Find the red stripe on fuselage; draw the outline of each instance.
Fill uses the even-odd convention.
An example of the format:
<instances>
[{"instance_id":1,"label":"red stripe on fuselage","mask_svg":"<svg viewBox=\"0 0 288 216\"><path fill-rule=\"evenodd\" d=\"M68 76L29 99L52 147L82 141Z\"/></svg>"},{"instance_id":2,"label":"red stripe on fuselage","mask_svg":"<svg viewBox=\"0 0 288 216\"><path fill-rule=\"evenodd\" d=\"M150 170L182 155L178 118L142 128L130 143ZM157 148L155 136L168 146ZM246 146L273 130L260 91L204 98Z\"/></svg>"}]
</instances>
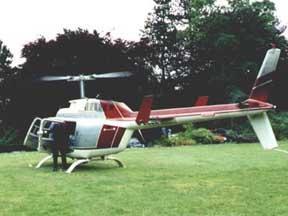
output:
<instances>
[{"instance_id":1,"label":"red stripe on fuselage","mask_svg":"<svg viewBox=\"0 0 288 216\"><path fill-rule=\"evenodd\" d=\"M111 147L113 148L118 147L124 134L125 130L126 129L122 128L119 127L115 136L114 135L114 139Z\"/></svg>"},{"instance_id":2,"label":"red stripe on fuselage","mask_svg":"<svg viewBox=\"0 0 288 216\"><path fill-rule=\"evenodd\" d=\"M98 140L97 149L108 148L110 148L114 137L116 132L117 128L116 126L104 125L102 128L100 135Z\"/></svg>"}]
</instances>

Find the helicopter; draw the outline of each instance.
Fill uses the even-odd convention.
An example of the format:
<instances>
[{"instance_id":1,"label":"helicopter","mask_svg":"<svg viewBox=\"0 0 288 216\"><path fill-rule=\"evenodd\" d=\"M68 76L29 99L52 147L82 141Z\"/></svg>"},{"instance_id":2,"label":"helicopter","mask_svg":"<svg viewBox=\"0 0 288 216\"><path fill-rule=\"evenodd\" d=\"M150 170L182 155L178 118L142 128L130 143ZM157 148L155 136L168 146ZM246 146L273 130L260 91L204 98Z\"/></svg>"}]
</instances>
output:
<instances>
[{"instance_id":1,"label":"helicopter","mask_svg":"<svg viewBox=\"0 0 288 216\"><path fill-rule=\"evenodd\" d=\"M42 77L46 81L53 81L57 80L76 81L80 81L80 99L71 100L69 107L59 109L55 117L35 118L30 126L24 141L24 145L40 152L45 152L49 154L38 163L36 168L40 167L47 161L52 158L51 151L51 144L53 144L53 137L50 131L54 122L64 122L68 125L69 137L69 147L70 151L66 156L75 160L65 172L70 174L78 165L86 163L96 160L114 160L120 167L124 167L124 163L118 159L111 156L125 150L130 139L134 131L153 128L166 127L194 122L200 122L214 120L247 116L258 138L260 143L264 149L275 149L278 145L268 117L266 112L277 108L272 104L268 103L269 93L269 88L272 82L272 74L276 69L281 50L277 48L271 48L267 52L255 82L248 99L239 103L212 105L207 105L207 97L201 95L194 106L188 107L164 109L152 110L153 96L146 96L142 101L139 111L132 111L125 103L114 101L103 100L95 98L85 98L85 90L84 85L85 81L98 78L127 77L132 74L129 72L118 72L103 74L56 77Z\"/></svg>"}]
</instances>

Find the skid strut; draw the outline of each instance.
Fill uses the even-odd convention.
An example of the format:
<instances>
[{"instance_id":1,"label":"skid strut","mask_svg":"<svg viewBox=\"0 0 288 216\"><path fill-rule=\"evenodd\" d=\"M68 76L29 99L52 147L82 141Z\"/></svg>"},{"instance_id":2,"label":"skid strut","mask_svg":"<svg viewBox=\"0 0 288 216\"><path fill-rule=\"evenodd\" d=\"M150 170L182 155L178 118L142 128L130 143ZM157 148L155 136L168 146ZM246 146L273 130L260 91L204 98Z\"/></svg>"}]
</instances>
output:
<instances>
[{"instance_id":1,"label":"skid strut","mask_svg":"<svg viewBox=\"0 0 288 216\"><path fill-rule=\"evenodd\" d=\"M91 160L89 159L79 159L81 160L77 160L70 165L70 166L66 171L66 173L71 173L75 168L81 164L86 163L87 163Z\"/></svg>"},{"instance_id":2,"label":"skid strut","mask_svg":"<svg viewBox=\"0 0 288 216\"><path fill-rule=\"evenodd\" d=\"M125 166L123 162L117 158L110 156L107 157L103 160L111 160L115 161L118 165L119 167L124 168L125 168Z\"/></svg>"},{"instance_id":3,"label":"skid strut","mask_svg":"<svg viewBox=\"0 0 288 216\"><path fill-rule=\"evenodd\" d=\"M52 155L47 155L49 156L44 157L36 166L35 168L39 168L48 160L52 158Z\"/></svg>"}]
</instances>

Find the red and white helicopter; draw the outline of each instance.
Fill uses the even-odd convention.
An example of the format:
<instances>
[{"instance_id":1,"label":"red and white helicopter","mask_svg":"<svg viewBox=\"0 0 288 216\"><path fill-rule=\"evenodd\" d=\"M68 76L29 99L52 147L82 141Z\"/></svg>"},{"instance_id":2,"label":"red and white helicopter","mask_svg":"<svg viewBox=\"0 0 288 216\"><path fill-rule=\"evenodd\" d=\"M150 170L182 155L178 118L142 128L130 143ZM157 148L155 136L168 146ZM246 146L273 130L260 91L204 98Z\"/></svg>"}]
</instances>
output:
<instances>
[{"instance_id":1,"label":"red and white helicopter","mask_svg":"<svg viewBox=\"0 0 288 216\"><path fill-rule=\"evenodd\" d=\"M65 172L70 173L79 165L94 160L103 160L108 159L115 160L121 168L124 164L119 160L110 156L125 150L132 135L135 130L169 126L195 122L238 117L247 116L261 144L264 149L272 149L278 147L273 131L266 112L276 107L267 102L269 91L269 87L272 82L272 74L276 69L281 49L273 48L267 51L267 52L254 85L248 99L240 103L215 105L206 105L207 101L202 96L198 99L196 106L192 107L152 110L151 111L152 97L145 97L138 112L132 110L125 104L120 102L101 100L92 98L83 98L70 101L70 106L59 110L55 117L42 118L35 118L30 127L25 139L24 144L41 152L46 152L50 154L38 163L37 169L46 161L52 157L50 149L50 146L53 141L50 131L52 122L66 122L69 126L71 152L66 155L75 160ZM80 81L81 91L81 96L84 97L84 81L95 78L102 75L94 75L90 76L83 75L76 77L62 77L61 80ZM114 77L116 73L102 74L107 77ZM128 76L127 72L124 76Z\"/></svg>"}]
</instances>

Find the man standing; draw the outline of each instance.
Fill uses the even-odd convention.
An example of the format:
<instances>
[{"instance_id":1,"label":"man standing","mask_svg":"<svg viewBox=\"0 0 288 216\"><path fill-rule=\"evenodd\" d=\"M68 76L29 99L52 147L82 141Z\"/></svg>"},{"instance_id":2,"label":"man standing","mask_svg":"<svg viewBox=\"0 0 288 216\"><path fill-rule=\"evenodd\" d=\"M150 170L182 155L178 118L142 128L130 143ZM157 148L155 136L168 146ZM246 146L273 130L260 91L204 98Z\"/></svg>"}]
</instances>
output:
<instances>
[{"instance_id":1,"label":"man standing","mask_svg":"<svg viewBox=\"0 0 288 216\"><path fill-rule=\"evenodd\" d=\"M58 159L59 153L60 153L62 164L62 168L64 171L67 167L66 153L69 151L69 147L68 143L69 139L68 133L67 126L65 122L54 122L53 126L51 131L53 135L53 139L54 141L51 146L51 148L53 156L53 171L57 171L58 169Z\"/></svg>"}]
</instances>

